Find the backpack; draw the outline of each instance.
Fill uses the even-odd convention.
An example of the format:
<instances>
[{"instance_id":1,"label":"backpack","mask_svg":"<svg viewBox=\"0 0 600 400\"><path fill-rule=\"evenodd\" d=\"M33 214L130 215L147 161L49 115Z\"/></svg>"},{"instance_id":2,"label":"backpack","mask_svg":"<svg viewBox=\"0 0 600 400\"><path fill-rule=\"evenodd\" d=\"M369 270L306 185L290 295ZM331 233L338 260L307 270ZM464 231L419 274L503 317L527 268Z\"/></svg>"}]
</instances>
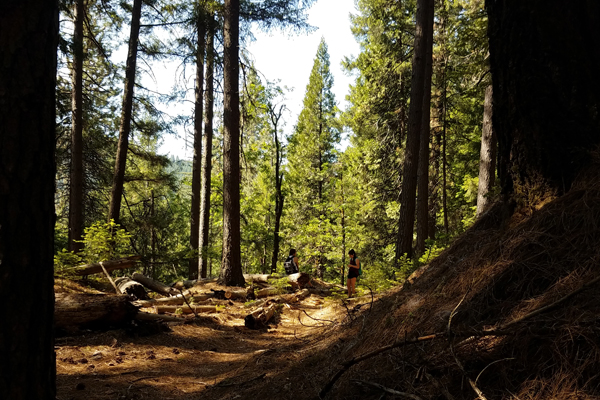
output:
<instances>
[{"instance_id":1,"label":"backpack","mask_svg":"<svg viewBox=\"0 0 600 400\"><path fill-rule=\"evenodd\" d=\"M288 256L285 262L284 263L284 267L286 274L291 275L289 274L297 273L298 271L298 269L294 263L293 258L294 260L294 256Z\"/></svg>"},{"instance_id":2,"label":"backpack","mask_svg":"<svg viewBox=\"0 0 600 400\"><path fill-rule=\"evenodd\" d=\"M363 273L362 268L362 262L359 266L359 268L358 272L359 276L362 276ZM356 265L357 258L355 258L350 260L350 265Z\"/></svg>"}]
</instances>

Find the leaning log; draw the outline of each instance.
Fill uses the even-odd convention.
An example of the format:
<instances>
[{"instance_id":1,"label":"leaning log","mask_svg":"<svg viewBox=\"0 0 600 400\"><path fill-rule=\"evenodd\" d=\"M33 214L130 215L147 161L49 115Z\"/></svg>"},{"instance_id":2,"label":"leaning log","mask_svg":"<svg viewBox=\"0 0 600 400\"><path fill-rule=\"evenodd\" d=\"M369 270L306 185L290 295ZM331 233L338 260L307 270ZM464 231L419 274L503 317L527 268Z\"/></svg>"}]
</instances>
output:
<instances>
[{"instance_id":1,"label":"leaning log","mask_svg":"<svg viewBox=\"0 0 600 400\"><path fill-rule=\"evenodd\" d=\"M67 275L80 275L78 276L90 275L100 273L104 273L102 266L109 272L114 270L118 270L127 269L135 267L137 262L142 256L133 256L127 258L116 260L111 260L102 262L102 265L98 263L87 264L71 268L65 269L61 272Z\"/></svg>"},{"instance_id":2,"label":"leaning log","mask_svg":"<svg viewBox=\"0 0 600 400\"><path fill-rule=\"evenodd\" d=\"M99 330L104 330L125 325L131 321L137 313L138 309L130 303L128 296L122 295L105 295L81 293L82 294L73 294L57 293L55 299L55 329L58 334L75 332L82 329Z\"/></svg>"},{"instance_id":3,"label":"leaning log","mask_svg":"<svg viewBox=\"0 0 600 400\"><path fill-rule=\"evenodd\" d=\"M273 317L278 306L277 304L273 304L265 308L260 308L249 314L244 318L245 326L251 329L259 329L265 327L269 320Z\"/></svg>"},{"instance_id":4,"label":"leaning log","mask_svg":"<svg viewBox=\"0 0 600 400\"><path fill-rule=\"evenodd\" d=\"M143 275L139 273L135 273L131 276L133 280L139 282L147 288L163 295L169 296L179 294L177 293L181 293L176 289L163 284L163 283L156 281Z\"/></svg>"}]
</instances>

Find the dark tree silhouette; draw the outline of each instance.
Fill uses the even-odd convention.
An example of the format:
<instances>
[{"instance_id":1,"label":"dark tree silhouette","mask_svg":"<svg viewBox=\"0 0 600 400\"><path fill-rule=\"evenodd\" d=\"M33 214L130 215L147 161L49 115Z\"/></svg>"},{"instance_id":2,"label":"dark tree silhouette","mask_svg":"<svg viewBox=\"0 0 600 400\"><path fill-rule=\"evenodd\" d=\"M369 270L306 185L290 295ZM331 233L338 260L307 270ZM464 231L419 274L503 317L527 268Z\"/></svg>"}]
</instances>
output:
<instances>
[{"instance_id":1,"label":"dark tree silhouette","mask_svg":"<svg viewBox=\"0 0 600 400\"><path fill-rule=\"evenodd\" d=\"M214 83L214 47L215 25L214 16L211 14L207 19L206 49L205 96L205 111L204 128L203 151L201 201L200 214L200 227L199 248L201 252L198 269L202 278L207 278L208 257L207 252L209 241L210 213L211 179L212 169L212 150L213 128Z\"/></svg>"},{"instance_id":2,"label":"dark tree silhouette","mask_svg":"<svg viewBox=\"0 0 600 400\"><path fill-rule=\"evenodd\" d=\"M0 2L0 101L0 300L3 306L0 327L0 398L13 400L54 399L56 394L55 378L56 374L53 334L54 294L53 287L54 192L55 166L54 156L55 142L55 97L58 32L58 1L42 0Z\"/></svg>"},{"instance_id":3,"label":"dark tree silhouette","mask_svg":"<svg viewBox=\"0 0 600 400\"><path fill-rule=\"evenodd\" d=\"M574 179L591 161L591 150L596 149L600 139L600 114L598 110L600 103L600 54L597 50L600 45L600 2L589 0L570 2L555 0L506 1L488 0L486 6L489 16L490 61L493 85L493 124L498 136L499 154L498 172L503 195L515 197L518 202L563 193L569 189Z\"/></svg>"},{"instance_id":4,"label":"dark tree silhouette","mask_svg":"<svg viewBox=\"0 0 600 400\"><path fill-rule=\"evenodd\" d=\"M223 157L223 248L221 269L218 283L230 286L243 286L245 282L241 267L240 238L240 184L239 145L239 51L239 0L225 0L224 34L224 77L223 81L224 93L223 128L224 128Z\"/></svg>"},{"instance_id":5,"label":"dark tree silhouette","mask_svg":"<svg viewBox=\"0 0 600 400\"><path fill-rule=\"evenodd\" d=\"M194 254L189 261L188 275L189 279L194 279L198 278L199 266L199 258L196 254L198 250L199 242L201 191L202 140L204 88L204 65L205 45L206 23L204 16L204 11L198 4L196 15L196 29L197 33L196 54L195 102L194 111L194 142L193 147L194 151L192 173L192 192L191 205L190 228L190 247Z\"/></svg>"},{"instance_id":6,"label":"dark tree silhouette","mask_svg":"<svg viewBox=\"0 0 600 400\"><path fill-rule=\"evenodd\" d=\"M115 223L119 223L120 217L120 210L124 184L127 154L129 145L129 137L131 133L131 121L133 106L133 98L136 74L137 52L139 38L140 24L142 4L142 0L134 0L133 4L129 44L125 75L125 86L123 97L119 137L111 196L109 212L109 220L112 219Z\"/></svg>"},{"instance_id":7,"label":"dark tree silhouette","mask_svg":"<svg viewBox=\"0 0 600 400\"><path fill-rule=\"evenodd\" d=\"M412 65L412 74L407 139L402 174L402 184L400 196L400 211L396 250L396 260L405 254L410 258L412 254L413 233L414 228L418 162L419 157L423 107L423 99L425 86L427 47L428 18L434 14L429 11L433 6L433 0L418 0L417 6L416 27Z\"/></svg>"},{"instance_id":8,"label":"dark tree silhouette","mask_svg":"<svg viewBox=\"0 0 600 400\"><path fill-rule=\"evenodd\" d=\"M85 9L83 0L75 0L73 6L74 31L73 38L73 64L71 73L72 77L72 117L71 150L70 185L69 208L69 236L68 245L70 251L78 251L84 246L81 242L84 229L83 206L83 85L83 64L84 50L83 46L84 36L83 30Z\"/></svg>"}]
</instances>

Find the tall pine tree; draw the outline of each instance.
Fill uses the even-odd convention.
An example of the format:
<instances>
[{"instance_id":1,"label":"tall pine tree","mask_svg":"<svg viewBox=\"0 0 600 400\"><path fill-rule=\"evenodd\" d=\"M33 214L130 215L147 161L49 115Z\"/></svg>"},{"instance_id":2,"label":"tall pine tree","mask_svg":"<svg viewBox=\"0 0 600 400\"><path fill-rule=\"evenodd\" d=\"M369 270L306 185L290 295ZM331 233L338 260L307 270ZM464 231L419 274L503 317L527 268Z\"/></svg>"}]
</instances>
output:
<instances>
[{"instance_id":1,"label":"tall pine tree","mask_svg":"<svg viewBox=\"0 0 600 400\"><path fill-rule=\"evenodd\" d=\"M332 166L336 159L335 145L340 139L340 131L337 116L338 111L332 90L333 77L330 71L330 63L326 42L322 39L319 45L303 102L303 107L294 133L290 139L288 160L289 166L289 202L290 206L287 218L287 227L293 231L288 236L289 245L300 249L303 253L305 262L312 261L318 277L323 276L332 244L331 236L334 231L331 220L333 216L329 209L333 185L333 173Z\"/></svg>"}]
</instances>

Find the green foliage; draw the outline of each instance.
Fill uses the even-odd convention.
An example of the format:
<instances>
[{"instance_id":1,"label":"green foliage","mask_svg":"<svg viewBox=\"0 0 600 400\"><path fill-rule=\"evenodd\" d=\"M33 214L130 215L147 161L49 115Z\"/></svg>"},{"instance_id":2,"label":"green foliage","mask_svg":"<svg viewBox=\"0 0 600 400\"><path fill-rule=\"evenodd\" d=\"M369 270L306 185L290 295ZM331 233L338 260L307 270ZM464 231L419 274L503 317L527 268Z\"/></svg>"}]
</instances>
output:
<instances>
[{"instance_id":1,"label":"green foliage","mask_svg":"<svg viewBox=\"0 0 600 400\"><path fill-rule=\"evenodd\" d=\"M73 252L66 250L68 249L63 248L62 250L55 254L54 259L54 268L57 272L62 270L68 268L74 267L81 264L81 257L77 255Z\"/></svg>"},{"instance_id":2,"label":"green foliage","mask_svg":"<svg viewBox=\"0 0 600 400\"><path fill-rule=\"evenodd\" d=\"M436 3L433 86L431 112L430 193L435 230L424 254L417 261L402 259L395 269L394 250L399 212L399 193L409 99L416 1L357 0L357 14L352 16L352 30L361 46L361 54L343 61L346 69L357 76L348 96L350 107L340 116L332 90L333 83L327 45L321 40L314 61L298 121L286 144L278 118L285 109L285 88L260 77L247 59L242 70L245 79L241 93L241 247L244 272L257 273L269 272L274 242L277 161L282 165L284 205L279 260L283 260L290 247L297 248L301 270L332 281L340 281L340 266L348 263L347 250L355 248L365 271L358 286L383 290L406 278L415 268L438 256L450 239L474 222L484 89L490 82L487 63L486 17L483 0L459 0ZM84 56L84 212L87 229L82 254L57 250L66 247L68 234L71 107L71 81L66 72L71 64L71 33L66 29L61 33L57 93L57 121L56 268L136 254L142 255L144 273L165 282L186 275L189 257L189 222L191 161L165 158L157 154L163 135L174 131L174 124L188 123L189 115L169 117L159 111L158 103L181 99L190 79L181 79L171 95L149 92L137 78L131 145L128 156L121 227L95 222L106 220L107 200L112 181L123 79L110 57L127 33L130 6L88 1ZM152 67L150 60L180 55L186 64L195 63L196 39L195 18L220 10L221 4L213 0L195 3L157 1L142 9L145 26L142 30L139 65ZM243 1L240 14L243 22L261 21L261 28L285 27L307 30L306 10L314 2ZM222 144L218 125L213 140L213 166L209 247L205 248L214 276L220 267L222 240ZM350 134L350 145L342 152L337 150L343 125ZM68 20L72 8L65 4L61 12ZM186 28L177 34L175 21L183 21ZM446 210L441 209L443 189L446 193ZM242 34L248 33L249 23L242 24ZM285 277L281 261L276 270ZM278 284L282 287L288 284L283 277ZM449 219L446 232L444 211Z\"/></svg>"},{"instance_id":3,"label":"green foliage","mask_svg":"<svg viewBox=\"0 0 600 400\"><path fill-rule=\"evenodd\" d=\"M336 269L333 259L339 244L336 241L339 228L337 221L338 216L335 203L335 164L338 158L335 146L340 141L340 128L337 116L338 111L332 90L333 80L330 70L329 56L325 42L321 40L313 65L303 102L303 107L293 134L289 139L288 160L288 171L285 182L287 197L286 201L287 207L284 215L285 237L288 244L298 250L305 270L309 264L317 275L322 278L327 269Z\"/></svg>"},{"instance_id":4,"label":"green foliage","mask_svg":"<svg viewBox=\"0 0 600 400\"><path fill-rule=\"evenodd\" d=\"M398 281L402 282L406 280L414 270L418 269L419 262L415 260L409 259L405 254L397 261L398 269L396 273L395 272L395 277Z\"/></svg>"},{"instance_id":5,"label":"green foliage","mask_svg":"<svg viewBox=\"0 0 600 400\"><path fill-rule=\"evenodd\" d=\"M109 223L97 222L84 229L84 236L82 240L84 247L79 255L84 262L91 263L123 258L131 255L131 250L130 241L131 235L128 233L112 220Z\"/></svg>"}]
</instances>

